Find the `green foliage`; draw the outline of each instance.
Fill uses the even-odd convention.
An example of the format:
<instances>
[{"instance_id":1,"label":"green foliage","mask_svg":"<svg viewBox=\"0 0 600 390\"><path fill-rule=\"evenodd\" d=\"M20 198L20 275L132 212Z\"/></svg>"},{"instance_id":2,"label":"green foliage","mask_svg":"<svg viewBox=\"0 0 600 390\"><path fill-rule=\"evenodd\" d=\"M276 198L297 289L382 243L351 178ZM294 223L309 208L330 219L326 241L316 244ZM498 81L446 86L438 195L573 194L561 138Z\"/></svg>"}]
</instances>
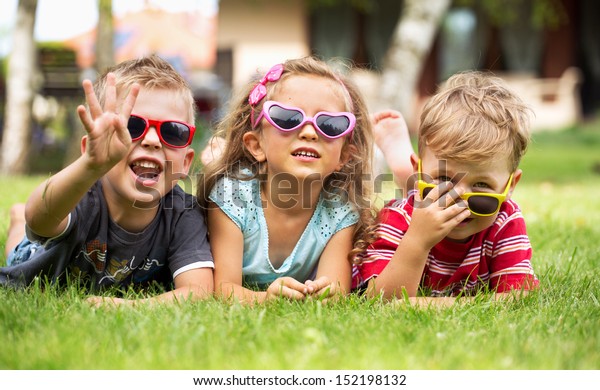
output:
<instances>
[{"instance_id":1,"label":"green foliage","mask_svg":"<svg viewBox=\"0 0 600 390\"><path fill-rule=\"evenodd\" d=\"M377 6L376 2L368 0L307 0L308 8L312 10L316 9L323 8L335 7L345 5L349 5L353 8L366 13L370 12L373 8Z\"/></svg>"},{"instance_id":2,"label":"green foliage","mask_svg":"<svg viewBox=\"0 0 600 390\"><path fill-rule=\"evenodd\" d=\"M533 26L540 29L544 27L555 28L569 22L568 18L563 5L560 0L455 0L456 6L466 6L476 8L482 11L483 14L487 16L492 24L498 26L510 25L521 22L521 18L524 10L529 11L529 22Z\"/></svg>"},{"instance_id":3,"label":"green foliage","mask_svg":"<svg viewBox=\"0 0 600 390\"><path fill-rule=\"evenodd\" d=\"M92 309L85 301L86 293L72 285L63 290L39 281L23 291L0 288L0 369L181 369L185 370L298 369L373 369L377 370L438 369L600 370L600 273L600 215L597 195L600 191L600 174L583 169L599 159L597 152L600 138L596 125L552 133L535 133L533 146L522 163L524 174L513 195L524 212L534 251L533 263L542 287L522 299L497 302L483 294L474 301L446 308L416 308L403 303L391 304L354 295L333 304L314 300L301 303L281 301L249 307L221 302L215 299L181 304L100 309ZM0 179L0 219L8 225L8 211L13 201L22 200L44 177ZM129 291L127 296L136 297L141 293ZM0 233L0 245L6 235Z\"/></svg>"},{"instance_id":4,"label":"green foliage","mask_svg":"<svg viewBox=\"0 0 600 390\"><path fill-rule=\"evenodd\" d=\"M5 84L5 80L7 71L8 62L6 58L0 58L0 84Z\"/></svg>"}]
</instances>

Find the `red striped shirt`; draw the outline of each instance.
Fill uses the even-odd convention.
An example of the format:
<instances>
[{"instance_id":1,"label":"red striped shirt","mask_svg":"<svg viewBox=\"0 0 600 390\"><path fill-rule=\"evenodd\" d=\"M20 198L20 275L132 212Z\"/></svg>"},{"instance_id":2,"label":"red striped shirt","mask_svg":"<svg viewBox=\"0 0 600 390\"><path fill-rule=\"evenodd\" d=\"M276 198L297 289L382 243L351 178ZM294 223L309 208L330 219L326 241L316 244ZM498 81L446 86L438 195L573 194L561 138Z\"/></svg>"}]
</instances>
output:
<instances>
[{"instance_id":1,"label":"red striped shirt","mask_svg":"<svg viewBox=\"0 0 600 390\"><path fill-rule=\"evenodd\" d=\"M504 202L492 226L474 235L465 243L458 243L444 239L433 247L428 256L420 286L431 296L470 294L481 289L489 289L499 293L515 289L533 290L539 283L531 265L532 249L526 230L526 225L518 205L512 199ZM413 209L412 203L413 197L407 199L390 201L381 211L379 217L380 222L377 230L378 238L360 257L361 264L353 266L353 288L364 288L370 279L379 275L389 262L408 228Z\"/></svg>"}]
</instances>

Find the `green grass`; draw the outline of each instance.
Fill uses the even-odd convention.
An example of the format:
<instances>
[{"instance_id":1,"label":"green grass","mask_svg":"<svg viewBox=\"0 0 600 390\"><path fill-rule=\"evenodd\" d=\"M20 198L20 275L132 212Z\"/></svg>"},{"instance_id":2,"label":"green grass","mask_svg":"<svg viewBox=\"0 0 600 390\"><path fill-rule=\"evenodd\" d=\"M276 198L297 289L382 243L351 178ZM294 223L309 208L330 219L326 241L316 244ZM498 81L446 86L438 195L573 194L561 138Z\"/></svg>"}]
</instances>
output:
<instances>
[{"instance_id":1,"label":"green grass","mask_svg":"<svg viewBox=\"0 0 600 390\"><path fill-rule=\"evenodd\" d=\"M62 290L33 286L25 291L0 290L0 369L374 369L550 369L600 369L600 204L600 174L594 169L600 162L600 132L592 127L537 135L522 165L524 175L514 196L523 209L534 249L533 263L542 288L519 301L495 302L483 297L478 301L443 309L415 309L405 305L395 306L353 296L337 304L324 305L317 301L298 303L281 301L250 308L211 300L180 305L95 310L86 305L84 294L73 287ZM43 177L29 178L0 178L0 220L8 224L8 209L13 202L22 200ZM3 248L6 226L0 226L0 244Z\"/></svg>"}]
</instances>

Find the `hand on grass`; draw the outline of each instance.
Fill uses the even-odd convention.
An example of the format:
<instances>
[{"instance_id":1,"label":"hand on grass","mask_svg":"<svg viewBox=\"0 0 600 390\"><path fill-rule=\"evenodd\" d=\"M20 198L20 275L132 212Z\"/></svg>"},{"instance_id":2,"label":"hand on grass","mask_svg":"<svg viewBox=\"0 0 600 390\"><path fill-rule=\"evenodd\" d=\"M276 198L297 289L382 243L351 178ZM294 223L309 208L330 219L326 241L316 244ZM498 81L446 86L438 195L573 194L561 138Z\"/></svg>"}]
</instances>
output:
<instances>
[{"instance_id":1,"label":"hand on grass","mask_svg":"<svg viewBox=\"0 0 600 390\"><path fill-rule=\"evenodd\" d=\"M91 296L86 298L86 302L90 304L93 308L110 307L114 307L119 306L125 304L131 304L131 301L122 298L112 297L95 296Z\"/></svg>"},{"instance_id":2,"label":"hand on grass","mask_svg":"<svg viewBox=\"0 0 600 390\"><path fill-rule=\"evenodd\" d=\"M314 281L308 279L305 283L308 288L308 293L310 297L320 300L324 302L334 297L339 295L341 291L339 287L339 283L335 282L331 282L329 278L325 276L322 276Z\"/></svg>"},{"instance_id":3,"label":"hand on grass","mask_svg":"<svg viewBox=\"0 0 600 390\"><path fill-rule=\"evenodd\" d=\"M266 294L267 292L266 299L268 300L276 298L281 297L287 298L293 300L303 300L308 292L308 289L306 285L290 277L281 277L272 282L267 289Z\"/></svg>"}]
</instances>

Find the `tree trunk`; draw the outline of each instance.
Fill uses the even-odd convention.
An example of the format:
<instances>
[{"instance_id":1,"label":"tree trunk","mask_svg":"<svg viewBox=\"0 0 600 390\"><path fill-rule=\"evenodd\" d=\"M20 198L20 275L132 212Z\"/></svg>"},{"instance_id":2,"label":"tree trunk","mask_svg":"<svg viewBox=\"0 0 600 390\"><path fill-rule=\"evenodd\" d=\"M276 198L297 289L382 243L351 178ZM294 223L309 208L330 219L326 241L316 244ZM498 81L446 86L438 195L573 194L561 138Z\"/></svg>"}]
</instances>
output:
<instances>
[{"instance_id":1,"label":"tree trunk","mask_svg":"<svg viewBox=\"0 0 600 390\"><path fill-rule=\"evenodd\" d=\"M114 33L112 7L112 0L98 0L98 19L96 41L95 64L95 70L101 73L114 64L114 54L113 39ZM81 124L76 113L76 108L81 102L68 99L65 104L68 111L67 119L67 123L71 131L63 162L63 166L67 166L77 159L81 154L81 139L85 134ZM87 72L91 70L86 70L85 78L89 78L94 82L95 72Z\"/></svg>"},{"instance_id":2,"label":"tree trunk","mask_svg":"<svg viewBox=\"0 0 600 390\"><path fill-rule=\"evenodd\" d=\"M34 80L37 73L36 66L36 48L33 36L37 4L37 0L19 0L13 36L12 50L8 62L6 90L7 95L5 113L5 124L3 133L2 146L1 173L6 174L20 174L25 173L27 166L27 159L31 137L32 117L32 104L35 92Z\"/></svg>"},{"instance_id":3,"label":"tree trunk","mask_svg":"<svg viewBox=\"0 0 600 390\"><path fill-rule=\"evenodd\" d=\"M96 46L96 69L101 73L107 68L114 65L113 31L112 0L98 0L98 7L99 15L97 31Z\"/></svg>"},{"instance_id":4,"label":"tree trunk","mask_svg":"<svg viewBox=\"0 0 600 390\"><path fill-rule=\"evenodd\" d=\"M395 29L390 46L387 52L380 82L380 100L376 108L393 108L401 112L409 124L414 120L414 99L416 87L426 58L430 51L442 19L451 4L451 0L404 0L401 17Z\"/></svg>"}]
</instances>

